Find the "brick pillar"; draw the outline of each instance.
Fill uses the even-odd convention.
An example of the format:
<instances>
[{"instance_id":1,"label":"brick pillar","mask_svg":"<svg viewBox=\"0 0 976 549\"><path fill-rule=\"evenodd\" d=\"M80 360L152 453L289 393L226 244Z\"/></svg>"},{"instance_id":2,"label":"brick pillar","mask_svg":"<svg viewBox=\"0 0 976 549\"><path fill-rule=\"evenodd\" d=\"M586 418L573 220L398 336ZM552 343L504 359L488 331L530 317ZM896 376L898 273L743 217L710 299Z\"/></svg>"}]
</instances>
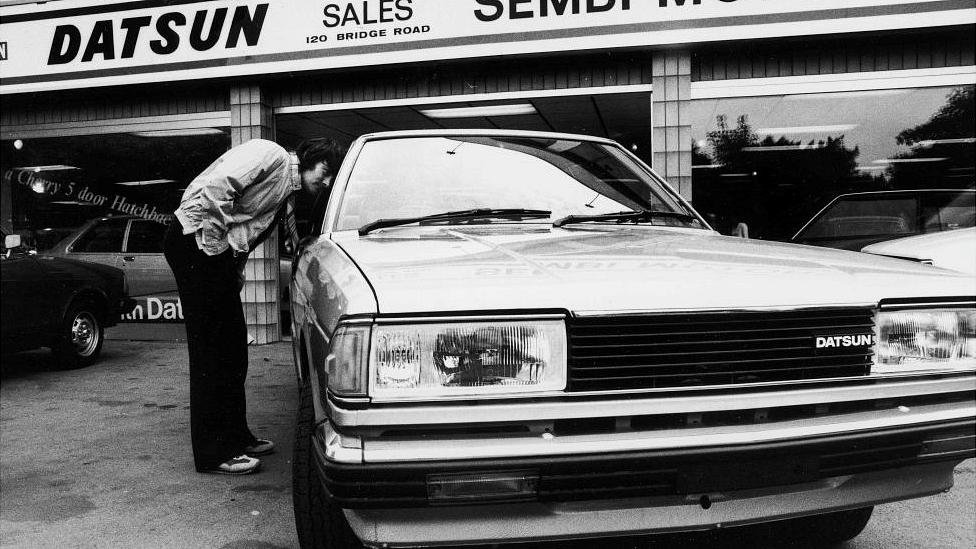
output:
<instances>
[{"instance_id":1,"label":"brick pillar","mask_svg":"<svg viewBox=\"0 0 976 549\"><path fill-rule=\"evenodd\" d=\"M680 50L655 51L652 61L652 134L653 168L662 176L687 200L691 201L692 179L692 138L689 114L690 102L691 67L691 52Z\"/></svg>"},{"instance_id":2,"label":"brick pillar","mask_svg":"<svg viewBox=\"0 0 976 549\"><path fill-rule=\"evenodd\" d=\"M272 343L281 340L279 304L278 238L276 230L263 243L251 251L245 270L246 279L242 295L245 316L249 333L256 344ZM255 138L274 140L274 117L268 94L259 86L231 86L230 95L231 123L231 145L235 146Z\"/></svg>"}]
</instances>

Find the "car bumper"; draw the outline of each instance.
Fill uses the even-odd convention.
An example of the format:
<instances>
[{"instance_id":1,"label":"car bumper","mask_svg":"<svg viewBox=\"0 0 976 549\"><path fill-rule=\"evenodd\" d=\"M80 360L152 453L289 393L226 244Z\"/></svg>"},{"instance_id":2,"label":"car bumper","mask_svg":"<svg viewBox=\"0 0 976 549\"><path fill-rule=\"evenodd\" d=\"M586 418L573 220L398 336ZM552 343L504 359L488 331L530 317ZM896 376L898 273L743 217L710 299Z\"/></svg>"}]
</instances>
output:
<instances>
[{"instance_id":1,"label":"car bumper","mask_svg":"<svg viewBox=\"0 0 976 549\"><path fill-rule=\"evenodd\" d=\"M136 300L128 297L120 299L119 314L126 314L130 312L134 309L137 304Z\"/></svg>"},{"instance_id":2,"label":"car bumper","mask_svg":"<svg viewBox=\"0 0 976 549\"><path fill-rule=\"evenodd\" d=\"M509 542L699 530L772 521L931 495L951 488L953 466L976 453L976 409L969 394L953 400L772 423L572 436L434 436L402 437L387 441L341 434L327 421L318 427L312 443L322 485L336 506L343 508L354 531L366 544L396 546ZM503 501L440 503L429 500L430 475L466 475L472 479L481 473L529 473L537 492Z\"/></svg>"},{"instance_id":3,"label":"car bumper","mask_svg":"<svg viewBox=\"0 0 976 549\"><path fill-rule=\"evenodd\" d=\"M953 465L976 454L976 419L970 418L855 433L841 433L773 442L747 442L709 446L691 446L583 454L567 452L548 455L349 464L335 461L329 445L337 436L314 437L314 446L323 486L337 505L349 509L444 506L471 503L491 503L491 499L532 499L555 502L716 494L739 490L803 484L832 478L944 462ZM430 476L451 475L473 483L484 473L498 473L526 479L533 487L500 497L475 492L466 499L431 499L437 486Z\"/></svg>"},{"instance_id":4,"label":"car bumper","mask_svg":"<svg viewBox=\"0 0 976 549\"><path fill-rule=\"evenodd\" d=\"M121 297L113 301L114 307L111 307L106 316L105 325L107 327L115 326L121 317L134 309L137 303L136 300L126 296L125 297Z\"/></svg>"},{"instance_id":5,"label":"car bumper","mask_svg":"<svg viewBox=\"0 0 976 549\"><path fill-rule=\"evenodd\" d=\"M861 507L944 492L952 486L953 464L937 463L903 468L893 475L890 470L828 478L805 484L728 492L712 495L709 509L704 509L699 494L575 502L531 502L455 507L409 508L345 510L346 517L355 534L368 546L399 547L422 545L444 545L540 541L691 531L738 526Z\"/></svg>"}]
</instances>

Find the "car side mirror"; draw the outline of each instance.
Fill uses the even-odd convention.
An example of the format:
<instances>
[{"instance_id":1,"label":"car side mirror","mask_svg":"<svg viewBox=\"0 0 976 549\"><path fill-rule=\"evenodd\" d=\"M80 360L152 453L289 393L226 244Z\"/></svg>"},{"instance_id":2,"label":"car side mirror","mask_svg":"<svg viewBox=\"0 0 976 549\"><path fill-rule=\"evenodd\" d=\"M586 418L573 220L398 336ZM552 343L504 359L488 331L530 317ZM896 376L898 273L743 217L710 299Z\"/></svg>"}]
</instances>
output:
<instances>
[{"instance_id":1,"label":"car side mirror","mask_svg":"<svg viewBox=\"0 0 976 549\"><path fill-rule=\"evenodd\" d=\"M4 246L7 250L5 256L9 258L13 250L22 246L22 236L18 234L13 234L11 235L6 235L4 239Z\"/></svg>"}]
</instances>

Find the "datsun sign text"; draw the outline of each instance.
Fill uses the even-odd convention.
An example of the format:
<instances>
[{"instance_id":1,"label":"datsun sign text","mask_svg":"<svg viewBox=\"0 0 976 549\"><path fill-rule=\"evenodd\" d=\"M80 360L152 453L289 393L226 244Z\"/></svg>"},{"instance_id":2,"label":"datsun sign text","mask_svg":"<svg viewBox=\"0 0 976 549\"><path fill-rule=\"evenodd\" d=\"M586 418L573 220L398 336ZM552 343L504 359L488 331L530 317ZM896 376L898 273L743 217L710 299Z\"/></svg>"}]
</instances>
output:
<instances>
[{"instance_id":1,"label":"datsun sign text","mask_svg":"<svg viewBox=\"0 0 976 549\"><path fill-rule=\"evenodd\" d=\"M136 323L146 322L157 323L184 323L181 300L174 296L160 296L158 297L151 297L135 298L137 303L134 309L129 313L122 315L121 322Z\"/></svg>"},{"instance_id":2,"label":"datsun sign text","mask_svg":"<svg viewBox=\"0 0 976 549\"><path fill-rule=\"evenodd\" d=\"M207 78L497 55L502 55L746 39L835 32L840 21L847 32L957 24L976 10L925 0L589 0L220 0L186 3L139 2L93 3L82 0L64 0L46 3L20 3L0 7L0 28L3 75L0 92L14 93L52 89Z\"/></svg>"}]
</instances>

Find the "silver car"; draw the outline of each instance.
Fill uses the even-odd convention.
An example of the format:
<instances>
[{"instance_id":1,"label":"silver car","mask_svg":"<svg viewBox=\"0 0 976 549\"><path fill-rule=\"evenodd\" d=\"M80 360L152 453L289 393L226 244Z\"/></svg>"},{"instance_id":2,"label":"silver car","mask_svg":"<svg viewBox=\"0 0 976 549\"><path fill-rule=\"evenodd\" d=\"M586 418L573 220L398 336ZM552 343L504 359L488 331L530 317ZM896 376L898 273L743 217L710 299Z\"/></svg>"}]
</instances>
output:
<instances>
[{"instance_id":1,"label":"silver car","mask_svg":"<svg viewBox=\"0 0 976 549\"><path fill-rule=\"evenodd\" d=\"M156 221L133 215L99 217L89 220L42 254L113 266L125 271L130 287L130 295L142 304L148 299L160 299L177 300L178 296L175 278L163 254L163 239L167 226ZM292 258L282 255L279 260L279 274L280 302L283 314L290 310L288 284L290 279ZM182 322L182 316L170 320Z\"/></svg>"},{"instance_id":2,"label":"silver car","mask_svg":"<svg viewBox=\"0 0 976 549\"><path fill-rule=\"evenodd\" d=\"M300 391L293 474L296 521L302 548L476 544L698 530L790 519L793 534L824 543L853 538L864 528L876 504L940 493L953 485L953 466L974 454L976 367L976 298L971 277L866 254L721 236L642 162L613 141L576 135L524 132L442 130L370 134L355 141L337 175L320 233L301 244L292 281L294 350Z\"/></svg>"},{"instance_id":3,"label":"silver car","mask_svg":"<svg viewBox=\"0 0 976 549\"><path fill-rule=\"evenodd\" d=\"M162 241L167 225L137 216L122 215L100 217L91 219L43 253L54 256L113 266L125 271L130 285L130 295L142 297L149 295L176 295L176 282L162 252Z\"/></svg>"}]
</instances>

